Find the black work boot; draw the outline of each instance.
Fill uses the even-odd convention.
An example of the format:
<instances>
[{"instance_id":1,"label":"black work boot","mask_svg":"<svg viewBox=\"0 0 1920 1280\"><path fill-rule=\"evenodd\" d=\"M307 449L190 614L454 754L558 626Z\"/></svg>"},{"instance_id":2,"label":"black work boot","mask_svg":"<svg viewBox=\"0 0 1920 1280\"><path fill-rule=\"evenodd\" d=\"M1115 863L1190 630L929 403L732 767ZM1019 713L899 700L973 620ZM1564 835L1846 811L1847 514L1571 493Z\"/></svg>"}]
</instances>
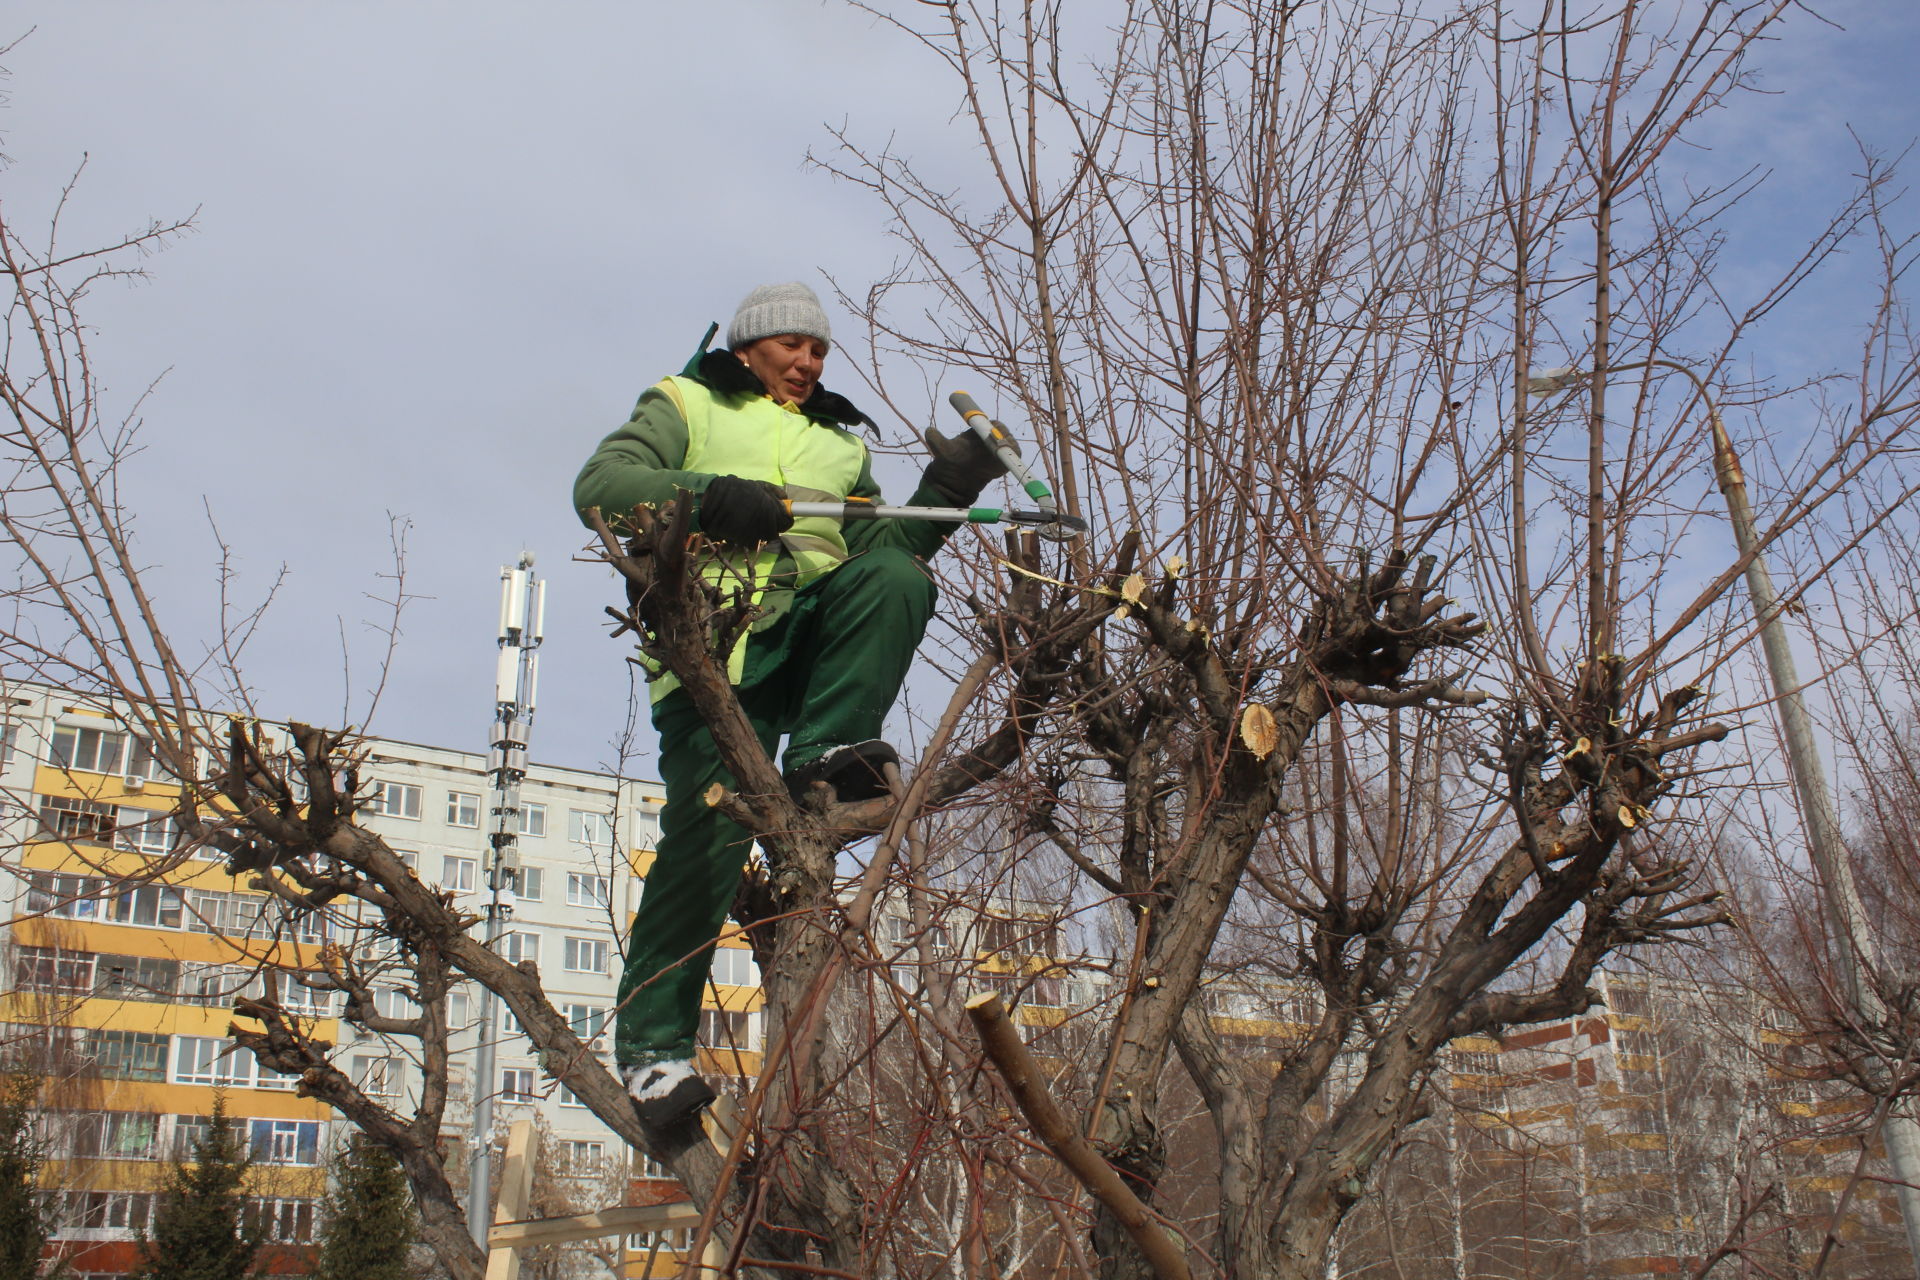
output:
<instances>
[{"instance_id":1,"label":"black work boot","mask_svg":"<svg viewBox=\"0 0 1920 1280\"><path fill-rule=\"evenodd\" d=\"M793 771L787 779L790 792L796 800L804 799L815 782L823 782L833 787L841 803L854 803L890 794L883 771L887 764L898 765L900 757L895 749L881 739L871 739L855 744L831 748L817 758Z\"/></svg>"},{"instance_id":2,"label":"black work boot","mask_svg":"<svg viewBox=\"0 0 1920 1280\"><path fill-rule=\"evenodd\" d=\"M699 1112L714 1101L716 1094L686 1060L675 1060L630 1068L623 1072L641 1124L649 1133L668 1134L685 1127L696 1119Z\"/></svg>"}]
</instances>

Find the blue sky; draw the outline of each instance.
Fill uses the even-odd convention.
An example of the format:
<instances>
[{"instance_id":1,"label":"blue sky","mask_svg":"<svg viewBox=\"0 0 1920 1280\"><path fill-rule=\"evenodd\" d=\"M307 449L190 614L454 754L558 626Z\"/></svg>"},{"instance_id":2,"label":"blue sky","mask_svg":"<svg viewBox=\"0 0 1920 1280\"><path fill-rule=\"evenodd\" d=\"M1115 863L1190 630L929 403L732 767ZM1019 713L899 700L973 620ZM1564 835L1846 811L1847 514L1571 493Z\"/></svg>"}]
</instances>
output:
<instances>
[{"instance_id":1,"label":"blue sky","mask_svg":"<svg viewBox=\"0 0 1920 1280\"><path fill-rule=\"evenodd\" d=\"M352 646L355 714L381 646L361 625L388 565L387 512L409 518L409 607L395 685L373 727L400 738L481 746L489 723L498 566L528 546L551 581L534 756L564 764L600 763L624 696L623 648L605 639L600 609L619 597L602 569L568 562L587 537L568 507L571 478L595 442L758 281L865 279L889 261L873 212L853 191L805 169L825 121L857 116L942 137L945 105L914 98L920 78L868 18L836 5L191 4L43 6L7 64L4 199L16 225L33 226L85 152L88 162L64 235L74 245L198 210L195 232L150 261L150 283L96 292L89 312L110 401L120 408L162 371L131 480L141 536L176 632L209 634L215 549L201 501L205 494L256 591L286 563L290 576L248 665L268 714L339 719L341 618Z\"/></svg>"},{"instance_id":2,"label":"blue sky","mask_svg":"<svg viewBox=\"0 0 1920 1280\"><path fill-rule=\"evenodd\" d=\"M551 581L535 759L589 767L607 761L625 712L623 648L606 640L599 611L618 595L599 568L569 562L586 538L567 507L570 479L596 440L756 282L796 278L861 287L894 260L880 208L804 163L836 124L958 173L968 160L951 83L931 58L842 4L382 3L251 5L170 0L169 4L37 3L13 8L7 87L0 194L15 226L34 226L85 152L88 162L65 232L72 245L197 211L197 231L149 262L150 282L98 292L89 311L110 399L123 408L152 377L166 375L145 409L147 447L129 476L143 545L177 635L210 635L214 555L202 497L240 552L245 585L263 590L283 563L290 575L248 666L267 715L339 718L341 621L353 648L354 709L380 645L362 626L387 567L388 512L409 519L410 606L390 698L373 727L394 737L481 749L489 716L498 566L530 547ZM1911 76L1920 62L1920 5L1858 2L1821 6L1844 30L1797 18L1764 57L1767 94L1746 97L1703 136L1702 176L1760 163L1777 175L1735 229L1735 247L1762 267L1778 233L1836 199L1852 166L1846 127L1893 151L1920 131ZM913 463L883 461L881 476L899 493ZM829 365L827 383L858 392L857 379ZM905 445L905 424L882 423L891 444Z\"/></svg>"}]
</instances>

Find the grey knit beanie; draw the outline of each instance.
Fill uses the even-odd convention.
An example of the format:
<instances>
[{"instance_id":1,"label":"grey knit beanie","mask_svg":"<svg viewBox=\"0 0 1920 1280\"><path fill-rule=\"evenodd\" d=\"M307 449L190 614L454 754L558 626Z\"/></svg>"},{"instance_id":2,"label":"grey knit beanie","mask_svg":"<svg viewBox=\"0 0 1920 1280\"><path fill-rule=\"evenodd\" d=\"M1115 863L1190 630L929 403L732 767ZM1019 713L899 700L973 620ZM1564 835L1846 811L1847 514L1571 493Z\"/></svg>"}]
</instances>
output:
<instances>
[{"instance_id":1,"label":"grey knit beanie","mask_svg":"<svg viewBox=\"0 0 1920 1280\"><path fill-rule=\"evenodd\" d=\"M830 345L831 341L828 319L818 298L811 288L799 282L757 286L740 304L729 326L726 339L729 350L736 350L761 338L790 333L810 336Z\"/></svg>"}]
</instances>

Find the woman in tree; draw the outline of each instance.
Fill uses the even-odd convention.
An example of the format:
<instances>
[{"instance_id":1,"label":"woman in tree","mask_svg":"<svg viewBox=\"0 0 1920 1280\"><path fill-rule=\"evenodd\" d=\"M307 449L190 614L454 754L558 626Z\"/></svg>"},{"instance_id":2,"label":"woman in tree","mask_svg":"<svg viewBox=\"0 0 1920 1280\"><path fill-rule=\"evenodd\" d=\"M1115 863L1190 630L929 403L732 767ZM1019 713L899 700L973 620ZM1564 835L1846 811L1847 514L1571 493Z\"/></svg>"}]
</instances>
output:
<instances>
[{"instance_id":1,"label":"woman in tree","mask_svg":"<svg viewBox=\"0 0 1920 1280\"><path fill-rule=\"evenodd\" d=\"M749 292L729 324L726 350L703 351L679 374L646 390L626 423L603 440L575 482L574 503L583 514L597 507L617 531L632 509L694 495L696 527L723 549L706 572L723 587L747 590L761 613L728 658L730 677L768 755L787 737L782 770L796 797L821 782L846 803L884 794L883 767L899 757L879 736L932 612L937 592L924 564L958 525L876 519L844 527L839 519L792 516L789 501L880 500L867 444L854 430L873 424L846 399L819 384L832 339L827 316L809 286L787 282ZM689 696L666 673L655 673L651 700L667 794L658 849L632 932L616 1024L615 1056L645 1124L659 1130L688 1120L715 1095L693 1067L694 1039L714 942L732 902L752 838L703 800L713 782L734 783ZM1007 468L973 433L950 438L930 428L925 439L932 456L911 504L968 507Z\"/></svg>"}]
</instances>

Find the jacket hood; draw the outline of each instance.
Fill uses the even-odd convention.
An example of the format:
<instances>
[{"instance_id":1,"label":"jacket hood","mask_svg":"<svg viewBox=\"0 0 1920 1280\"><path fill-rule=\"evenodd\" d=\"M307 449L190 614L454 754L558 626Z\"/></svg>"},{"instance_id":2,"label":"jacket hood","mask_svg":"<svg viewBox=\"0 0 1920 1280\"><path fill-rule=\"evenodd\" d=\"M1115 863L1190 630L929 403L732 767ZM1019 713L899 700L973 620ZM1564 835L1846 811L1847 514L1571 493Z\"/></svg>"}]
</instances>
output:
<instances>
[{"instance_id":1,"label":"jacket hood","mask_svg":"<svg viewBox=\"0 0 1920 1280\"><path fill-rule=\"evenodd\" d=\"M710 350L700 357L690 375L720 395L767 395L762 381L731 352L726 350ZM817 384L808 399L799 406L801 412L811 419L828 421L843 426L873 425L871 420L844 397Z\"/></svg>"}]
</instances>

